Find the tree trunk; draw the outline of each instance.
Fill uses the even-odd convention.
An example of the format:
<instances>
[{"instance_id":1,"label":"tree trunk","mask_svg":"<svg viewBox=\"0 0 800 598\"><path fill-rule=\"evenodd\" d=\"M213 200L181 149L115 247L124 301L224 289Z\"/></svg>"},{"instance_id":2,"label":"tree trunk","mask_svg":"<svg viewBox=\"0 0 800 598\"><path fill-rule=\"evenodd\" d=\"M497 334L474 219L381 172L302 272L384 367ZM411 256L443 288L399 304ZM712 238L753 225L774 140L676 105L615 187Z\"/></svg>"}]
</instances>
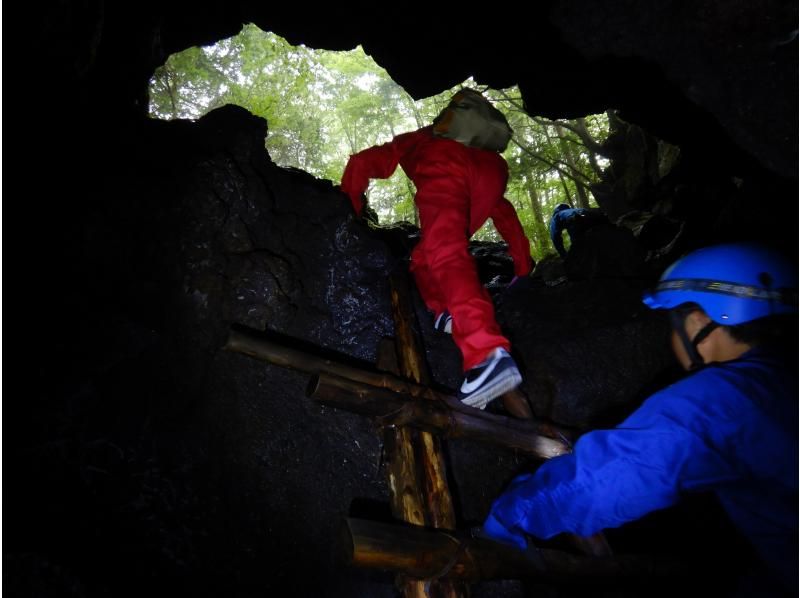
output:
<instances>
[{"instance_id":1,"label":"tree trunk","mask_svg":"<svg viewBox=\"0 0 800 598\"><path fill-rule=\"evenodd\" d=\"M566 182L566 177L562 171L558 171L558 177L565 195L565 202L574 207L573 199L570 193L569 188ZM576 183L576 189L578 186Z\"/></svg>"},{"instance_id":2,"label":"tree trunk","mask_svg":"<svg viewBox=\"0 0 800 598\"><path fill-rule=\"evenodd\" d=\"M602 170L597 161L597 156L602 150L602 146L593 139L590 134L586 125L585 119L581 117L575 120L576 126L574 130L578 135L586 148L589 156L589 163L595 173L598 177L602 177Z\"/></svg>"},{"instance_id":3,"label":"tree trunk","mask_svg":"<svg viewBox=\"0 0 800 598\"><path fill-rule=\"evenodd\" d=\"M544 216L542 208L534 181L529 180L526 186L534 219L534 235L539 254L543 256L550 250L549 225L548 219Z\"/></svg>"},{"instance_id":4,"label":"tree trunk","mask_svg":"<svg viewBox=\"0 0 800 598\"><path fill-rule=\"evenodd\" d=\"M576 164L573 149L567 140L565 130L559 122L553 122L558 135L560 145L565 161L570 168L572 172L580 172ZM578 198L578 203L581 208L589 208L589 202L585 187L577 179L575 185Z\"/></svg>"}]
</instances>

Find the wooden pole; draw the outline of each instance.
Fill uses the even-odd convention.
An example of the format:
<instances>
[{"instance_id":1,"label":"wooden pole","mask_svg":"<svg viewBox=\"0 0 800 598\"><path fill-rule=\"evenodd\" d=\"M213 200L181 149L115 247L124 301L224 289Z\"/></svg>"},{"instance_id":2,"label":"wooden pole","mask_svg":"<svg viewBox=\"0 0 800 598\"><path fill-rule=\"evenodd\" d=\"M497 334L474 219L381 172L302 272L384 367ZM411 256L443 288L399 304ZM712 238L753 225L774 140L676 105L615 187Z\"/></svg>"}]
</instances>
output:
<instances>
[{"instance_id":1,"label":"wooden pole","mask_svg":"<svg viewBox=\"0 0 800 598\"><path fill-rule=\"evenodd\" d=\"M521 419L526 419L530 420L534 418L532 410L524 394L517 388L507 392L500 396L502 402L505 409L515 417Z\"/></svg>"},{"instance_id":2,"label":"wooden pole","mask_svg":"<svg viewBox=\"0 0 800 598\"><path fill-rule=\"evenodd\" d=\"M477 538L445 530L436 530L347 518L342 525L342 548L346 562L354 566L402 572L414 578L425 579L453 578L471 582L494 579L519 579L530 578L562 584L608 584L615 585L636 580L669 579L673 581L690 574L688 563L673 558L644 555L620 555L600 557L588 557L551 549L540 548L530 545L527 550L521 550L482 538Z\"/></svg>"},{"instance_id":3,"label":"wooden pole","mask_svg":"<svg viewBox=\"0 0 800 598\"><path fill-rule=\"evenodd\" d=\"M424 495L418 473L419 469L416 459L414 435L415 431L411 428L403 426L384 426L382 430L386 463L386 473L390 494L390 507L394 518L419 526L425 526L427 512ZM397 376L400 372L394 338L383 338L378 349L378 367ZM411 578L404 574L398 574L396 584L401 590L405 598L427 598L425 581Z\"/></svg>"},{"instance_id":4,"label":"wooden pole","mask_svg":"<svg viewBox=\"0 0 800 598\"><path fill-rule=\"evenodd\" d=\"M400 448L404 451L413 452L418 483L423 495L426 522L429 527L451 530L456 529L456 514L448 486L443 443L442 439L428 431L410 429L407 425L398 429L411 433L396 436L409 444ZM414 330L414 319L408 272L403 268L396 268L390 278L391 303L395 330L396 357L400 375L418 385L429 386L430 378L421 341ZM423 583L414 579L406 579L404 583L404 593L407 598L425 597L460 598L470 595L468 587L455 580L435 580L429 583ZM422 398L415 399L414 402L436 402L436 396L422 394Z\"/></svg>"},{"instance_id":5,"label":"wooden pole","mask_svg":"<svg viewBox=\"0 0 800 598\"><path fill-rule=\"evenodd\" d=\"M409 426L453 438L464 438L519 451L535 458L543 460L571 452L570 446L563 440L549 438L537 433L535 426L525 426L525 422L501 416L494 416L491 420L451 409L442 401L413 400L386 388L376 388L363 383L329 374L319 374L311 378L307 390L308 396L319 402L374 418L383 426Z\"/></svg>"},{"instance_id":6,"label":"wooden pole","mask_svg":"<svg viewBox=\"0 0 800 598\"><path fill-rule=\"evenodd\" d=\"M546 437L574 443L579 435L578 431L536 419L519 420L507 418L467 406L455 397L399 377L399 375L384 371L372 371L351 366L302 351L290 348L268 339L257 333L235 328L230 331L224 350L241 353L268 363L314 375L321 374L330 374L369 385L378 389L386 389L410 399L420 399L441 401L454 411L512 428L523 434L532 432Z\"/></svg>"},{"instance_id":7,"label":"wooden pole","mask_svg":"<svg viewBox=\"0 0 800 598\"><path fill-rule=\"evenodd\" d=\"M329 373L366 383L376 387L393 388L405 388L409 385L395 376L381 372L375 372L351 366L302 351L290 348L273 341L254 331L247 331L235 326L230 330L224 349L229 351L241 353L260 360L282 367L312 374L319 372Z\"/></svg>"}]
</instances>

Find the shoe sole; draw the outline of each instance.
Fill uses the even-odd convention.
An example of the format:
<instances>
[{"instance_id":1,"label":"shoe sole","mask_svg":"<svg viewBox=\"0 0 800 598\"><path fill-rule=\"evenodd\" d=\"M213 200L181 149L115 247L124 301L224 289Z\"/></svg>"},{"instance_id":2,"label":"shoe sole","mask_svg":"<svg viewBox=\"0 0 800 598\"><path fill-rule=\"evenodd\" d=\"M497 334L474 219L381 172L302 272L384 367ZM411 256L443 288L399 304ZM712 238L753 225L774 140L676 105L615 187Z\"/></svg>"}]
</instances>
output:
<instances>
[{"instance_id":1,"label":"shoe sole","mask_svg":"<svg viewBox=\"0 0 800 598\"><path fill-rule=\"evenodd\" d=\"M499 396L515 388L520 385L522 381L522 376L516 368L512 370L508 370L503 374L499 376L477 392L461 400L465 404L472 407L483 410L490 402Z\"/></svg>"}]
</instances>

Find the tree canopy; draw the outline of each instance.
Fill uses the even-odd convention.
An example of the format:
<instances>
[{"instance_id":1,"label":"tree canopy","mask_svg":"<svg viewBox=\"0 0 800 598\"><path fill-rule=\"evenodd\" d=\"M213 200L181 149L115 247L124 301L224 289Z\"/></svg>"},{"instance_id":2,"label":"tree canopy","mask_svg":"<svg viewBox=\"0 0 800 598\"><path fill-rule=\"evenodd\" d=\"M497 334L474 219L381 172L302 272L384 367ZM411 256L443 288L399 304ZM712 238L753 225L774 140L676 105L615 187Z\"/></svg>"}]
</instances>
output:
<instances>
[{"instance_id":1,"label":"tree canopy","mask_svg":"<svg viewBox=\"0 0 800 598\"><path fill-rule=\"evenodd\" d=\"M150 116L161 119L196 119L225 104L236 104L267 120L269 132L264 144L277 165L302 169L318 177L338 183L349 155L370 146L390 140L395 135L430 123L457 90L465 85L482 90L506 116L515 134L504 155L509 165L510 177L506 196L514 204L532 244L532 255L538 259L551 250L546 227L553 208L559 203L588 207L594 203L588 186L597 181L605 164L601 144L608 134L608 118L604 113L571 120L551 120L527 115L518 89L482 89L471 79L431 97L415 101L359 47L344 53L291 45L282 38L248 23L239 34L207 47L193 47L169 57L165 64L157 69L150 82ZM371 183L368 200L382 222L417 221L413 201L414 186L399 169L390 179ZM498 240L495 228L488 223L475 236L483 240Z\"/></svg>"}]
</instances>

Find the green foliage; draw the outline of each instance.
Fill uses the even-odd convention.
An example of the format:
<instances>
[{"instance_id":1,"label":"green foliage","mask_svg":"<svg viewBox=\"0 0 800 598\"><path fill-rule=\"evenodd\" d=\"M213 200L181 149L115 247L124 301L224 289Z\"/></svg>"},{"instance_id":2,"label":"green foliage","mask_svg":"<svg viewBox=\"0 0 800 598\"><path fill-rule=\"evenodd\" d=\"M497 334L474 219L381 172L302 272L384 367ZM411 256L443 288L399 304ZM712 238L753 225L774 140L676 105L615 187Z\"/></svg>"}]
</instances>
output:
<instances>
[{"instance_id":1,"label":"green foliage","mask_svg":"<svg viewBox=\"0 0 800 598\"><path fill-rule=\"evenodd\" d=\"M336 52L293 46L280 37L248 23L239 34L207 47L194 47L173 55L156 71L150 83L150 116L162 119L195 119L224 104L236 104L267 120L269 130L265 145L274 162L282 166L300 168L316 176L338 183L349 155L370 146L389 141L393 136L430 123L456 90L464 86L479 87L470 79L437 95L415 101L359 47L347 52ZM560 202L575 204L591 199L587 186L597 180L605 161L594 152L608 134L608 122L605 114L567 121L553 121L530 117L523 108L517 88L483 91L508 118L515 135L504 155L509 164L510 176L507 196L517 208L522 224L532 242L532 255L537 258L550 249L546 229L553 207ZM383 222L416 221L412 185L400 169L389 179L371 183L368 200ZM494 227L487 223L475 236L480 240L499 240Z\"/></svg>"}]
</instances>

